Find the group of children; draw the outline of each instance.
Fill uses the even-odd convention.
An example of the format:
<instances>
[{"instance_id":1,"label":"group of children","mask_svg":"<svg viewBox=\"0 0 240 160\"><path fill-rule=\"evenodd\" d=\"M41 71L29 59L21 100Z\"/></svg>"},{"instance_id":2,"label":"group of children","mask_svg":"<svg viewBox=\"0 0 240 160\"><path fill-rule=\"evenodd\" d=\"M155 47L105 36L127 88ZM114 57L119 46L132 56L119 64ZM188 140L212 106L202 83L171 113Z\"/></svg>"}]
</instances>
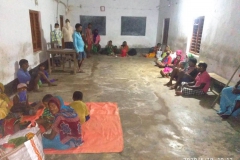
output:
<instances>
[{"instance_id":1,"label":"group of children","mask_svg":"<svg viewBox=\"0 0 240 160\"><path fill-rule=\"evenodd\" d=\"M18 84L17 88L17 92L12 101L10 99L4 92L4 87L0 82L0 92L1 90L0 99L0 120L1 126L0 131L1 137L6 136L4 135L12 134L18 131L27 127L31 122L23 122L21 121L21 117L25 115L34 115L36 114L38 109L42 109L44 110L42 115L36 115L40 117L35 121L37 122L40 127L42 132L49 130L54 122L55 117L53 116L52 112L49 108L48 103L50 99L54 97L53 95L49 94L48 94L43 97L41 102L35 102L30 104L29 101L29 97L27 93L27 85L23 83ZM78 116L80 120L80 124L82 124L90 118L89 116L89 112L86 105L82 100L83 96L82 92L76 90L73 94L73 102L68 106L72 107Z\"/></svg>"}]
</instances>

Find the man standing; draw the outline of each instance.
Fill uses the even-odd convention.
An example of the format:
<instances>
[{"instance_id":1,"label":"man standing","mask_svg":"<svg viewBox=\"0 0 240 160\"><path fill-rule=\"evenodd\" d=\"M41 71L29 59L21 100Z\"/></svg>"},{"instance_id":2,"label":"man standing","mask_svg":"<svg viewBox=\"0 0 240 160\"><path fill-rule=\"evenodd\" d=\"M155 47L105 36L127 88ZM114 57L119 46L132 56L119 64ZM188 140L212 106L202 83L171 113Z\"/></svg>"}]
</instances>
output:
<instances>
[{"instance_id":1,"label":"man standing","mask_svg":"<svg viewBox=\"0 0 240 160\"><path fill-rule=\"evenodd\" d=\"M73 40L72 36L74 31L73 32L73 28L70 24L70 23L69 19L66 19L65 22L66 23L64 27L63 25L62 32L63 36L65 45L65 48L72 49L74 48L73 44Z\"/></svg>"},{"instance_id":2,"label":"man standing","mask_svg":"<svg viewBox=\"0 0 240 160\"><path fill-rule=\"evenodd\" d=\"M93 39L92 31L91 27L92 29L92 24L90 23L89 22L88 27L85 32L87 47L87 57L90 57L91 49L92 51Z\"/></svg>"},{"instance_id":3,"label":"man standing","mask_svg":"<svg viewBox=\"0 0 240 160\"><path fill-rule=\"evenodd\" d=\"M82 29L82 25L78 23L75 25L75 29L76 29L73 34L73 44L77 54L78 58L78 72L81 73L85 73L83 72L85 71L81 70L81 66L83 62L83 61L86 57L86 55L84 51L84 42L81 35Z\"/></svg>"}]
</instances>

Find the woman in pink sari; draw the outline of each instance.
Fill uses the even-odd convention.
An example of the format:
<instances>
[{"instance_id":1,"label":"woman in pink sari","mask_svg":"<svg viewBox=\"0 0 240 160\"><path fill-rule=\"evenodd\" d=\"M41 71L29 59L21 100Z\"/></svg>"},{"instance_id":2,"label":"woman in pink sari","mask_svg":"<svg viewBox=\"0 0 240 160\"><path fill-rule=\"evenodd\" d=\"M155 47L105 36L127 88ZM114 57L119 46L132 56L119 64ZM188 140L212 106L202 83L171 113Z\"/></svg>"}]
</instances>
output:
<instances>
[{"instance_id":1,"label":"woman in pink sari","mask_svg":"<svg viewBox=\"0 0 240 160\"><path fill-rule=\"evenodd\" d=\"M99 45L100 41L100 36L97 29L95 29L93 33L93 44L94 42L93 48L93 52L97 53L98 52L100 51L101 47L100 43Z\"/></svg>"},{"instance_id":2,"label":"woman in pink sari","mask_svg":"<svg viewBox=\"0 0 240 160\"><path fill-rule=\"evenodd\" d=\"M182 58L182 52L181 50L177 50L176 52L176 56L177 56L173 61L173 63L169 64L167 64L167 65L164 69L160 71L160 73L162 76L163 77L169 77L169 75L173 70L176 66L177 68L180 62L180 61L184 60Z\"/></svg>"}]
</instances>

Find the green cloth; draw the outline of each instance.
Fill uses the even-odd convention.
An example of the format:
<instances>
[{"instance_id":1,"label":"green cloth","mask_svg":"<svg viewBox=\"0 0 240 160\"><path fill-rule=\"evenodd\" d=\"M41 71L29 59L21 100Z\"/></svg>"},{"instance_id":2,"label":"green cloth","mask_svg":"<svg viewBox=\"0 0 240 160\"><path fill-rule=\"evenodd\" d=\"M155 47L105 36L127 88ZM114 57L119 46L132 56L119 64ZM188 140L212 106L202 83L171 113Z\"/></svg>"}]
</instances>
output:
<instances>
[{"instance_id":1,"label":"green cloth","mask_svg":"<svg viewBox=\"0 0 240 160\"><path fill-rule=\"evenodd\" d=\"M53 117L53 116L50 111L49 108L45 108L43 113L42 116L43 117L49 117L49 118Z\"/></svg>"},{"instance_id":2,"label":"green cloth","mask_svg":"<svg viewBox=\"0 0 240 160\"><path fill-rule=\"evenodd\" d=\"M117 46L106 46L107 54L109 55L114 54L114 50L116 50Z\"/></svg>"}]
</instances>

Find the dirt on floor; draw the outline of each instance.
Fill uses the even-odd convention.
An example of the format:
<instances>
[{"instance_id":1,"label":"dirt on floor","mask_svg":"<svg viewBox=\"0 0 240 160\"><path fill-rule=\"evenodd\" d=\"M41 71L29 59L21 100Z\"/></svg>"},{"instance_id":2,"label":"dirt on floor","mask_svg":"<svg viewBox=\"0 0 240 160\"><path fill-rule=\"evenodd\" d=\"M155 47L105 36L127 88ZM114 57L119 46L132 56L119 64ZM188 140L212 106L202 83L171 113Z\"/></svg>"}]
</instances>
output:
<instances>
[{"instance_id":1,"label":"dirt on floor","mask_svg":"<svg viewBox=\"0 0 240 160\"><path fill-rule=\"evenodd\" d=\"M75 160L79 159L84 160L179 160L186 158L214 158L214 160L218 158L231 158L235 160L240 160L240 154L235 150L238 146L240 150L240 128L239 119L231 118L224 121L215 113L220 108L217 103L214 108L210 107L216 96L209 92L207 96L193 97L181 97L175 96L174 91L163 85L170 79L165 78L161 78L159 73L160 69L154 65L154 59L147 59L138 55L136 56L124 58L99 55L96 55L84 61L83 69L86 73L70 74L70 70L64 71L55 71L51 76L59 79L58 86L54 87L42 87L43 93L30 93L30 101L40 100L47 93L62 96L65 101L72 101L72 94L75 90L79 90L83 92L85 102L115 102L118 104L122 126L124 139L124 150L120 153L84 154L58 155L46 155L47 160Z\"/></svg>"}]
</instances>

